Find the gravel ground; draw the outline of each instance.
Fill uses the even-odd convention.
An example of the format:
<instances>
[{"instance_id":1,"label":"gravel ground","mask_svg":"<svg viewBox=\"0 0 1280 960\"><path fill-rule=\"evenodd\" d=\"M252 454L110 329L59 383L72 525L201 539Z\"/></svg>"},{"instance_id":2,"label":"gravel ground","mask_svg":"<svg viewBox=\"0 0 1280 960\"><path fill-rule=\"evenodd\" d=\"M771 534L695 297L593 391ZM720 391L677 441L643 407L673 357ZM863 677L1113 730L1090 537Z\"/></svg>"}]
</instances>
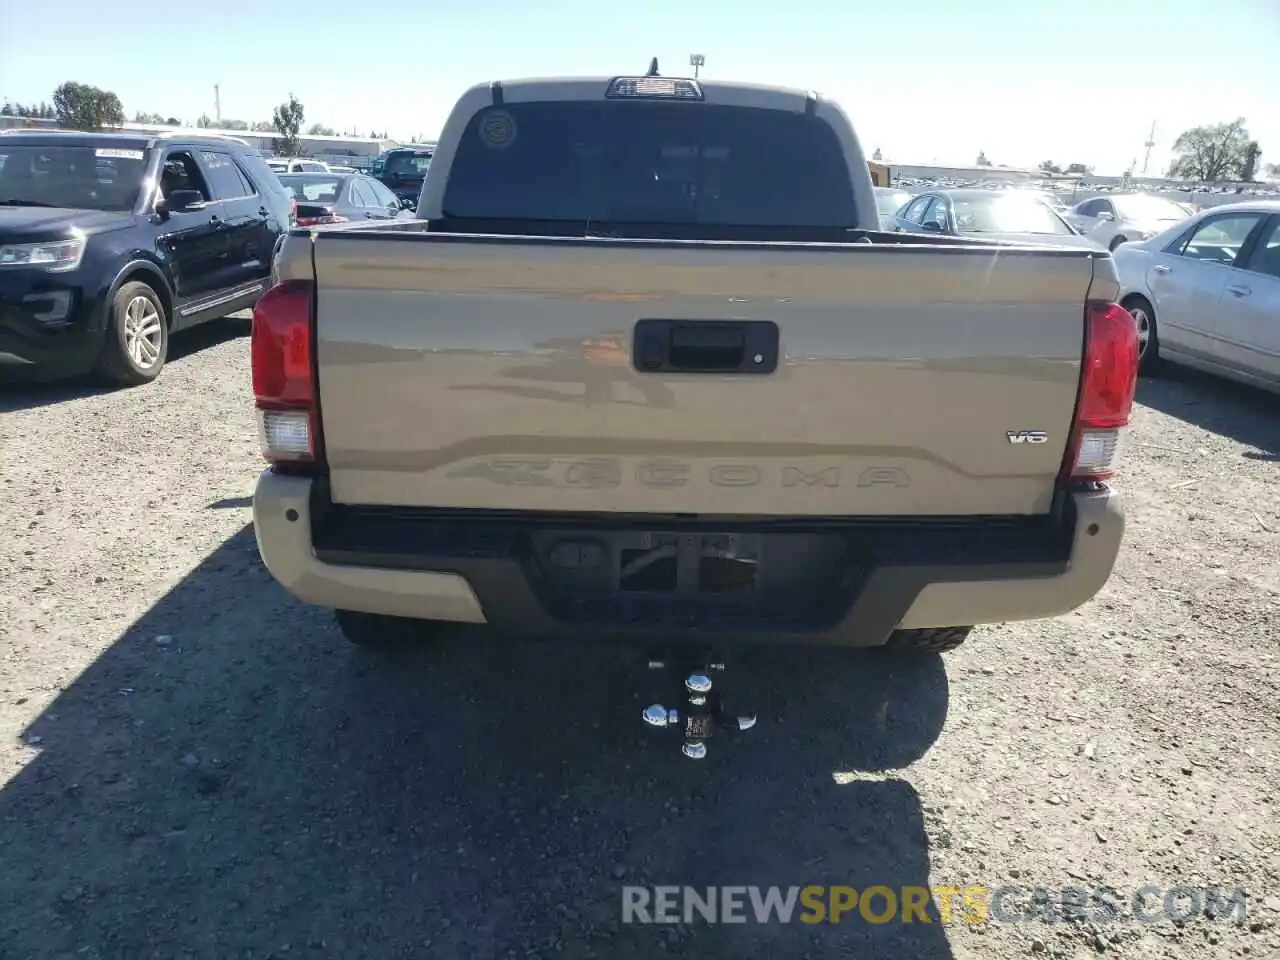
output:
<instances>
[{"instance_id":1,"label":"gravel ground","mask_svg":"<svg viewBox=\"0 0 1280 960\"><path fill-rule=\"evenodd\" d=\"M525 643L462 630L455 641L383 659L346 648L324 611L300 607L275 586L258 561L247 506L260 463L249 409L246 326L232 322L177 339L173 364L153 387L110 393L63 387L0 392L3 593L0 608L0 954L6 958L521 957L1079 957L1280 957L1280 829L1277 746L1280 741L1280 425L1275 398L1190 375L1143 383L1123 479L1132 524L1117 571L1101 597L1061 620L980 629L961 652L907 662L841 651L752 651L732 670L737 694L754 697L762 722L741 741L716 741L704 765L679 758L676 744L640 729L638 707L659 697L631 661L597 649ZM1125 894L1144 884L1248 888L1248 920L939 923L802 925L622 925L623 884L875 885L1112 886Z\"/></svg>"}]
</instances>

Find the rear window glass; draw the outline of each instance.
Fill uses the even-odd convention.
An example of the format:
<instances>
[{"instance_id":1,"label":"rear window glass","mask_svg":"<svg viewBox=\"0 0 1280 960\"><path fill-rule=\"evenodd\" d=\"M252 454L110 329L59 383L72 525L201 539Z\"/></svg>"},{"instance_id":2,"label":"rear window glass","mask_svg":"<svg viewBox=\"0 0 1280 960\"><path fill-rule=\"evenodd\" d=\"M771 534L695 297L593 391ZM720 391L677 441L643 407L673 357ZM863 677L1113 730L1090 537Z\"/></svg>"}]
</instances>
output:
<instances>
[{"instance_id":1,"label":"rear window glass","mask_svg":"<svg viewBox=\"0 0 1280 960\"><path fill-rule=\"evenodd\" d=\"M396 176L404 178L424 178L430 166L431 156L424 154L403 153L390 155L385 161L384 172L387 176Z\"/></svg>"},{"instance_id":2,"label":"rear window glass","mask_svg":"<svg viewBox=\"0 0 1280 960\"><path fill-rule=\"evenodd\" d=\"M342 181L340 178L324 178L287 176L280 180L290 192L294 199L300 202L332 202L337 198Z\"/></svg>"},{"instance_id":3,"label":"rear window glass","mask_svg":"<svg viewBox=\"0 0 1280 960\"><path fill-rule=\"evenodd\" d=\"M765 109L679 103L601 101L591 102L513 104L484 110L471 119L451 166L443 204L444 215L449 218L690 224L730 226L847 227L857 225L850 177L838 139L826 122L801 114Z\"/></svg>"}]
</instances>

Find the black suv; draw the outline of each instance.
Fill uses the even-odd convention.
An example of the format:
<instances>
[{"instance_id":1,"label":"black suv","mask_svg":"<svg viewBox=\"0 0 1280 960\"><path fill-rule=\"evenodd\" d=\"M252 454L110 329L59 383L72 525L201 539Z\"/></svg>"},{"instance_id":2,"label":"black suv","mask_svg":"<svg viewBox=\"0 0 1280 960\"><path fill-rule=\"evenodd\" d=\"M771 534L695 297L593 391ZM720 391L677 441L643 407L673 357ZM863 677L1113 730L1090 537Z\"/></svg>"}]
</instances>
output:
<instances>
[{"instance_id":1,"label":"black suv","mask_svg":"<svg viewBox=\"0 0 1280 960\"><path fill-rule=\"evenodd\" d=\"M376 174L377 178L403 201L411 201L415 208L433 155L433 150L428 148L396 148L386 152L381 158L382 164Z\"/></svg>"},{"instance_id":2,"label":"black suv","mask_svg":"<svg viewBox=\"0 0 1280 960\"><path fill-rule=\"evenodd\" d=\"M170 333L253 306L269 286L274 252L294 217L292 198L259 155L243 141L227 137L176 134L164 136L68 132L9 131L0 135L0 379L49 379L95 372L117 383L138 384L153 380L165 365Z\"/></svg>"}]
</instances>

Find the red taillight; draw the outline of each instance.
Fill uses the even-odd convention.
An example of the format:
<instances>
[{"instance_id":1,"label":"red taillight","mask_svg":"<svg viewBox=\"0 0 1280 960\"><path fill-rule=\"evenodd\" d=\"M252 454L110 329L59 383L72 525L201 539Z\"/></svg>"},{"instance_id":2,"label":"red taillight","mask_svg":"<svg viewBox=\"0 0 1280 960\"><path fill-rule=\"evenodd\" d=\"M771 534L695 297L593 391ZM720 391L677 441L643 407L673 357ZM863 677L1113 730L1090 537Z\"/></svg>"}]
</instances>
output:
<instances>
[{"instance_id":1,"label":"red taillight","mask_svg":"<svg viewBox=\"0 0 1280 960\"><path fill-rule=\"evenodd\" d=\"M1086 327L1084 357L1075 419L1062 470L1063 479L1073 483L1099 481L1113 476L1118 457L1120 430L1128 424L1136 391L1139 351L1136 321L1129 312L1117 304L1101 301L1092 301L1086 304Z\"/></svg>"},{"instance_id":2,"label":"red taillight","mask_svg":"<svg viewBox=\"0 0 1280 960\"><path fill-rule=\"evenodd\" d=\"M298 204L296 198L290 198L290 224L297 224L297 210Z\"/></svg>"},{"instance_id":3,"label":"red taillight","mask_svg":"<svg viewBox=\"0 0 1280 960\"><path fill-rule=\"evenodd\" d=\"M340 215L332 214L319 216L298 218L296 221L296 226L311 226L343 222L348 222L348 218Z\"/></svg>"},{"instance_id":4,"label":"red taillight","mask_svg":"<svg viewBox=\"0 0 1280 960\"><path fill-rule=\"evenodd\" d=\"M319 459L319 428L316 400L316 370L313 339L313 283L291 280L279 284L269 290L254 308L251 343L252 386L257 409L264 457L271 463L317 463Z\"/></svg>"}]
</instances>

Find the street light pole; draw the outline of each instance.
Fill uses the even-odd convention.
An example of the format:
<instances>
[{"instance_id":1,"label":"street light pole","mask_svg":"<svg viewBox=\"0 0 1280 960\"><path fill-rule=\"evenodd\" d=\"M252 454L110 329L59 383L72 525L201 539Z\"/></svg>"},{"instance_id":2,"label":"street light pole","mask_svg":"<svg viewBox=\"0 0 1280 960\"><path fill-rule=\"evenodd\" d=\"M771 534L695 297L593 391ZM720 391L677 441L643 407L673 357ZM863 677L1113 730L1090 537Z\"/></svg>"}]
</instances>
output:
<instances>
[{"instance_id":1,"label":"street light pole","mask_svg":"<svg viewBox=\"0 0 1280 960\"><path fill-rule=\"evenodd\" d=\"M698 78L701 67L705 65L705 56L701 54L692 54L689 60L690 64L694 69L694 79Z\"/></svg>"}]
</instances>

